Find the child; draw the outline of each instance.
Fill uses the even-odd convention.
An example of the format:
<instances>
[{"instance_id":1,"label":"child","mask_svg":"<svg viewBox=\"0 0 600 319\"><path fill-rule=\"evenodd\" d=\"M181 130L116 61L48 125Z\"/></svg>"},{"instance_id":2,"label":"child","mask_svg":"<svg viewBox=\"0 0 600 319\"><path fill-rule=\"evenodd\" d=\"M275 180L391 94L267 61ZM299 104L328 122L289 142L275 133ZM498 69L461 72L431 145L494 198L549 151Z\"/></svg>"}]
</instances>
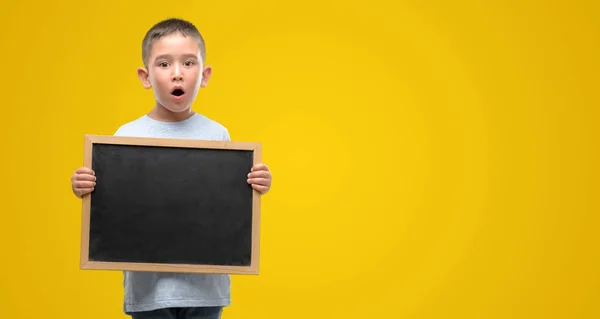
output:
<instances>
[{"instance_id":1,"label":"child","mask_svg":"<svg viewBox=\"0 0 600 319\"><path fill-rule=\"evenodd\" d=\"M149 113L119 127L114 135L119 136L202 139L209 140L229 140L228 130L218 123L191 110L191 105L194 101L200 87L206 87L212 71L210 67L205 65L205 50L204 41L201 35L192 23L179 19L168 19L155 24L147 33L142 42L142 54L144 66L137 69L137 74L145 89L152 88L156 101L155 106ZM196 318L217 319L221 317L222 308L230 304L230 275L208 274L159 273L124 271L124 312L134 319L151 318ZM72 190L78 198L93 191L96 184L96 178L91 168L81 167L74 172L72 178ZM271 183L271 173L265 164L258 164L253 167L248 175L248 183L263 195L270 190Z\"/></svg>"}]
</instances>

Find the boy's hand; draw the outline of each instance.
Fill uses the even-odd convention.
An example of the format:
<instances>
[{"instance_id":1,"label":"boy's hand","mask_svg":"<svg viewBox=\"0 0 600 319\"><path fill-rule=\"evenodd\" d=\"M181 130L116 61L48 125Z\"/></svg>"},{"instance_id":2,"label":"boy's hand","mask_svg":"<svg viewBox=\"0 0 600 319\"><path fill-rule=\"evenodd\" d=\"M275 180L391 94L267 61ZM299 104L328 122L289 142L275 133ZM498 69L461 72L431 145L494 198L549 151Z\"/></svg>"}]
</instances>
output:
<instances>
[{"instance_id":1,"label":"boy's hand","mask_svg":"<svg viewBox=\"0 0 600 319\"><path fill-rule=\"evenodd\" d=\"M85 167L81 167L76 170L73 174L71 178L72 186L73 193L79 198L83 198L83 195L87 194L93 191L96 184L96 179L94 171L90 169Z\"/></svg>"},{"instance_id":2,"label":"boy's hand","mask_svg":"<svg viewBox=\"0 0 600 319\"><path fill-rule=\"evenodd\" d=\"M263 194L267 193L270 189L272 177L270 171L266 165L261 163L256 165L252 167L251 171L248 175L248 179L247 182L256 190Z\"/></svg>"}]
</instances>

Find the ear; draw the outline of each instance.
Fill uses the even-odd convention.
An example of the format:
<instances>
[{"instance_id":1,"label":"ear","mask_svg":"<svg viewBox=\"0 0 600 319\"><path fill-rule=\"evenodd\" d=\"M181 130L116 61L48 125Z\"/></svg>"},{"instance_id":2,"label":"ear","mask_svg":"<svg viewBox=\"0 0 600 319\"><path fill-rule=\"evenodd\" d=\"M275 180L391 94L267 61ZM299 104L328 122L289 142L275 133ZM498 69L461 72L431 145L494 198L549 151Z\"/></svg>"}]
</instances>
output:
<instances>
[{"instance_id":1,"label":"ear","mask_svg":"<svg viewBox=\"0 0 600 319\"><path fill-rule=\"evenodd\" d=\"M137 70L137 75L141 82L144 88L147 89L151 88L151 84L149 80L149 73L146 68L142 67L139 67Z\"/></svg>"},{"instance_id":2,"label":"ear","mask_svg":"<svg viewBox=\"0 0 600 319\"><path fill-rule=\"evenodd\" d=\"M201 87L205 88L208 84L208 82L211 76L212 72L212 67L207 65L208 66L205 66L203 71L202 74L202 78Z\"/></svg>"}]
</instances>

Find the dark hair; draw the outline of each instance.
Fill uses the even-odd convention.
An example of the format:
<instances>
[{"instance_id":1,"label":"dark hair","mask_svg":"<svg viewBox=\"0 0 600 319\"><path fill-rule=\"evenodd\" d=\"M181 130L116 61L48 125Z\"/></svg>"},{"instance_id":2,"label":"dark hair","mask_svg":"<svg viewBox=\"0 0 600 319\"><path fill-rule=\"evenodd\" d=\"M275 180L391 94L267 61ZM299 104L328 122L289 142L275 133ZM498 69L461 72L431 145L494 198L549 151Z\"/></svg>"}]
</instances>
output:
<instances>
[{"instance_id":1,"label":"dark hair","mask_svg":"<svg viewBox=\"0 0 600 319\"><path fill-rule=\"evenodd\" d=\"M197 41L200 49L202 61L204 62L206 56L204 39L196 27L190 22L176 18L171 18L159 22L152 27L146 34L142 42L142 58L146 67L150 61L148 61L154 42L163 37L178 32L185 36L191 36Z\"/></svg>"}]
</instances>

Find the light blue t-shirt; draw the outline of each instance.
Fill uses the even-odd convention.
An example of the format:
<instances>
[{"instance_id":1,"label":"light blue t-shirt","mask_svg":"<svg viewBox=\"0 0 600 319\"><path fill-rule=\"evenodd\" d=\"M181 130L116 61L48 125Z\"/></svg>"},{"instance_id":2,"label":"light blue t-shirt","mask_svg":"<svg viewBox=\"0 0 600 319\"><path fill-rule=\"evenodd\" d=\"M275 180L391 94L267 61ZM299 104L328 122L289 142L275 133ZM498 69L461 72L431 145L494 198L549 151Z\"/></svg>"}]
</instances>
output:
<instances>
[{"instance_id":1,"label":"light blue t-shirt","mask_svg":"<svg viewBox=\"0 0 600 319\"><path fill-rule=\"evenodd\" d=\"M160 308L179 307L229 306L230 302L230 276L225 274L200 274L152 272L136 272L124 271L124 312L148 311ZM145 115L133 121L123 125L116 131L115 136L195 139L210 140L230 140L228 130L220 124L202 115L197 113L185 120L177 122L163 122L155 120Z\"/></svg>"}]
</instances>

